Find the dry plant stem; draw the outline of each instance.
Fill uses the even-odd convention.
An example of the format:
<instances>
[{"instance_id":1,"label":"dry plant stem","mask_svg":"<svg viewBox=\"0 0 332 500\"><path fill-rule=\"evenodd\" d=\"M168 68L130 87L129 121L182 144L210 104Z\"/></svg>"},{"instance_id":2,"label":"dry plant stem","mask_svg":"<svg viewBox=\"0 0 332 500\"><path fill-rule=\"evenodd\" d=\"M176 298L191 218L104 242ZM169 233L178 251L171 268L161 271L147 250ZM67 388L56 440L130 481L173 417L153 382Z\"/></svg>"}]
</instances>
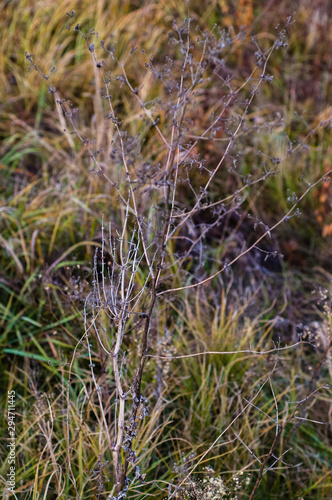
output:
<instances>
[{"instance_id":1,"label":"dry plant stem","mask_svg":"<svg viewBox=\"0 0 332 500\"><path fill-rule=\"evenodd\" d=\"M256 460L257 461L261 464L261 462L260 460L254 453L245 443L235 431L233 431L235 436L248 451Z\"/></svg>"},{"instance_id":2,"label":"dry plant stem","mask_svg":"<svg viewBox=\"0 0 332 500\"><path fill-rule=\"evenodd\" d=\"M118 357L122 342L123 331L122 326L122 322L120 319L120 323L118 328L116 345L113 352L112 359L114 376L117 389L117 396L119 400L119 408L117 418L117 435L115 444L113 448L113 461L115 476L116 484L119 485L121 480L121 448L123 440L124 430L124 419L125 395L122 388L121 379L119 368L119 362Z\"/></svg>"},{"instance_id":3,"label":"dry plant stem","mask_svg":"<svg viewBox=\"0 0 332 500\"><path fill-rule=\"evenodd\" d=\"M136 422L138 410L140 406L141 396L141 389L142 379L146 357L148 335L150 330L152 314L153 312L156 300L155 284L153 282L152 287L152 297L148 311L143 334L141 346L141 352L139 364L138 372L134 380L134 400L132 408L131 417L132 421ZM122 466L120 482L117 485L118 492L122 491L125 485L129 463L128 459L131 449L131 444L129 449L126 453L124 462Z\"/></svg>"},{"instance_id":4,"label":"dry plant stem","mask_svg":"<svg viewBox=\"0 0 332 500\"><path fill-rule=\"evenodd\" d=\"M174 144L174 138L176 130L175 124L181 99L179 97L177 103L176 110L174 113L170 147L168 153L165 169L165 177L169 180L165 187L165 208L163 229L161 241L160 257L156 267L156 275L151 271L152 283L151 298L142 339L140 359L138 371L134 381L134 401L131 414L131 422L136 422L138 410L140 406L142 378L145 364L147 357L148 337L151 325L152 317L157 297L157 288L158 284L164 264L167 244L169 236L171 215L174 209L176 186L178 169L179 165L175 161L175 156L178 151L179 146L181 129L185 114L186 104L183 105L179 122L177 139ZM132 441L126 454L122 469L121 480L117 490L120 492L124 489L126 480L129 463L129 458L132 448ZM189 53L189 34L185 61L183 67L185 67ZM184 80L182 74L179 94L181 95Z\"/></svg>"},{"instance_id":5,"label":"dry plant stem","mask_svg":"<svg viewBox=\"0 0 332 500\"><path fill-rule=\"evenodd\" d=\"M90 366L92 378L97 395L103 423L104 425L106 435L109 447L111 448L111 440L108 426L102 400L100 386L98 385L96 377L94 371L94 364L93 362L91 350L89 342L88 333L86 336L86 340L87 348L89 356ZM102 425L100 425L100 426L102 430Z\"/></svg>"},{"instance_id":6,"label":"dry plant stem","mask_svg":"<svg viewBox=\"0 0 332 500\"><path fill-rule=\"evenodd\" d=\"M130 172L128 167L126 158L125 154L125 150L123 140L119 126L117 122L115 122L115 127L117 131L119 138L121 147L122 157L123 162L125 169L127 178L129 182L129 187L134 206L133 210L139 229L143 247L144 253L149 269L152 277L153 275L153 269L147 249L146 245L144 232L142 227L142 223L138 213L134 189L133 189L132 185ZM110 108L111 113L115 116L115 115L111 99L111 97L108 92L107 80L106 79L101 68L100 67L99 71L101 75L103 82L105 86L106 93L106 97ZM93 51L92 55L94 63L97 67L97 59L95 54ZM123 202L123 197L121 193L121 198ZM129 208L129 203L125 203ZM111 181L111 185L115 184ZM93 158L95 159L95 155Z\"/></svg>"},{"instance_id":7,"label":"dry plant stem","mask_svg":"<svg viewBox=\"0 0 332 500\"><path fill-rule=\"evenodd\" d=\"M279 425L279 430L276 434L273 441L269 451L265 458L262 462L261 465L256 482L248 500L252 500L259 486L263 476L265 467L268 461L273 455L273 451L279 438L283 432L286 426L291 422L294 417L296 412L300 406L322 389L327 389L327 386L323 386L318 388L314 391L309 394L306 398L298 402L297 403L295 408L288 419L284 425Z\"/></svg>"},{"instance_id":8,"label":"dry plant stem","mask_svg":"<svg viewBox=\"0 0 332 500\"><path fill-rule=\"evenodd\" d=\"M123 228L120 240L120 256L121 268L120 288L121 302L124 306L119 310L114 322L117 326L117 332L115 345L112 351L112 361L118 401L119 406L117 411L116 437L114 446L112 447L113 455L113 462L116 486L119 493L123 488L121 478L121 451L124 439L125 419L125 401L127 397L123 390L121 379L121 368L119 360L119 356L122 345L124 329L128 314L128 305L130 300L130 296L133 284L132 279L132 274L126 289L126 271L129 260L130 251L129 253L124 244L127 229L128 211L128 207L123 222ZM137 255L137 245L134 254L134 258Z\"/></svg>"},{"instance_id":9,"label":"dry plant stem","mask_svg":"<svg viewBox=\"0 0 332 500\"><path fill-rule=\"evenodd\" d=\"M147 357L148 336L150 330L152 317L157 297L157 288L161 273L164 263L166 251L166 247L169 233L171 214L174 208L175 194L178 165L178 163L173 171L175 157L180 139L180 132L178 135L177 140L175 145L173 145L175 129L173 124L171 140L171 146L169 150L166 166L166 177L173 176L174 180L173 189L173 197L171 188L172 182L168 183L165 189L165 211L163 228L163 232L161 240L161 248L160 257L156 267L156 274L151 273L152 279L152 285L150 305L148 310L142 339L140 359L138 371L134 381L134 401L131 414L131 423L136 421L141 399L141 387L144 368ZM129 457L132 450L132 443L130 443L130 447L127 451L122 468L120 485L117 480L118 488L118 492L122 491L125 485L129 463ZM184 116L186 107L184 106L182 110L179 129L180 131ZM177 112L174 114L174 120L175 122ZM171 164L172 168L168 169Z\"/></svg>"},{"instance_id":10,"label":"dry plant stem","mask_svg":"<svg viewBox=\"0 0 332 500\"><path fill-rule=\"evenodd\" d=\"M244 111L234 132L226 147L225 151L222 157L216 166L211 173L209 179L206 183L193 208L187 213L183 217L181 221L172 232L171 235L173 235L188 219L196 210L199 206L209 187L212 181L216 175L228 154L229 151L243 124L245 120L246 115L259 88L263 80L265 74L268 61L274 49L275 43L268 52L259 82L252 93L249 99ZM234 97L232 96L229 101L229 104ZM190 147L189 151L192 149ZM239 88L237 92L239 92ZM224 109L226 109L226 105Z\"/></svg>"},{"instance_id":11,"label":"dry plant stem","mask_svg":"<svg viewBox=\"0 0 332 500\"><path fill-rule=\"evenodd\" d=\"M165 206L165 217L162 240L162 245L160 258L156 266L157 270L156 275L152 275L152 281L151 298L149 308L146 314L147 314L141 345L140 361L138 371L134 381L134 402L132 407L131 418L132 423L136 421L141 399L141 392L142 378L147 355L148 337L151 325L152 317L157 297L157 288L165 257L167 236L169 231L170 217L170 211L173 210L169 206L171 191L170 185L167 184ZM125 485L129 463L128 459L131 451L132 442L130 444L130 448L127 452L125 458L122 468L121 479L118 489L120 493ZM175 149L173 149L173 156L171 162L174 163Z\"/></svg>"},{"instance_id":12,"label":"dry plant stem","mask_svg":"<svg viewBox=\"0 0 332 500\"><path fill-rule=\"evenodd\" d=\"M232 102L235 98L240 92L252 79L255 73L259 66L256 65L249 76L246 79L236 90L231 92L231 95L223 106L219 114L209 127L199 136L187 151L182 159L185 160L198 143L198 140L204 139L205 141L210 139L205 137L213 128L219 121ZM266 70L267 63L276 45L273 45L266 53L264 56L266 60L263 70L263 77ZM199 203L199 200L192 209L186 215L190 216L198 210L196 208ZM255 90L256 92L263 79L261 79ZM235 135L234 133L230 142L231 144L233 140ZM183 217L183 215L174 215L174 217ZM242 122L244 114L243 114L240 121L240 125ZM227 137L224 141L230 141ZM202 55L201 62L202 64L203 57ZM238 131L237 137L240 135ZM203 52L205 54L205 47ZM254 93L251 95L254 96ZM189 134L189 138L191 137Z\"/></svg>"},{"instance_id":13,"label":"dry plant stem","mask_svg":"<svg viewBox=\"0 0 332 500\"><path fill-rule=\"evenodd\" d=\"M242 257L252 250L257 244L273 231L282 223L290 217L295 209L298 205L308 193L310 191L332 173L332 169L331 169L321 177L314 183L308 187L298 200L284 216L275 224L271 228L264 232L262 236L257 239L252 245L242 252L229 263L221 269L206 279L194 284L182 287L165 290L158 293L158 297L167 293L182 291L183 290L195 288L203 284L208 282L213 279L217 276L225 271L225 269L231 266Z\"/></svg>"},{"instance_id":14,"label":"dry plant stem","mask_svg":"<svg viewBox=\"0 0 332 500\"><path fill-rule=\"evenodd\" d=\"M266 351L255 351L250 349L233 351L206 351L184 355L174 356L169 356L147 355L147 357L168 360L179 359L190 358L207 355L224 355L231 354L229 355L240 354L249 354L258 356L279 353L277 352L292 349L300 345L307 344L313 347L315 346L312 343L307 341L300 341L296 343L289 346L281 347L277 347L273 349Z\"/></svg>"},{"instance_id":15,"label":"dry plant stem","mask_svg":"<svg viewBox=\"0 0 332 500\"><path fill-rule=\"evenodd\" d=\"M133 88L128 79L125 69L124 64L123 64L118 61L117 61L119 65L121 68L123 75L128 86L132 93L134 94L138 101L140 105L151 122L155 127L162 140L167 148L170 149L171 147L161 130L153 119L151 112L146 107L143 102L140 98L137 91Z\"/></svg>"},{"instance_id":16,"label":"dry plant stem","mask_svg":"<svg viewBox=\"0 0 332 500\"><path fill-rule=\"evenodd\" d=\"M126 318L126 306L124 306L124 310L120 311L120 315L117 319L118 326L116 338L116 343L112 355L113 370L117 392L117 397L119 401L119 408L117 418L117 432L115 444L113 448L113 462L116 484L119 485L121 476L121 460L120 456L124 433L125 397L122 386L119 365L119 353L121 348L123 337L123 329ZM120 256L122 269L125 269L124 254L123 246L126 230L127 217L125 217L122 234L120 241ZM125 304L125 272L121 271L121 291L122 303Z\"/></svg>"},{"instance_id":17,"label":"dry plant stem","mask_svg":"<svg viewBox=\"0 0 332 500\"><path fill-rule=\"evenodd\" d=\"M277 167L274 171L272 170L266 173L259 178L255 180L251 181L250 185L246 184L231 194L222 199L212 203L207 203L192 209L187 213L191 215L201 211L210 209L224 203L229 202L239 195L249 187L259 183L278 173ZM308 132L308 133L298 145L293 148L291 152L286 154L284 157L280 158L280 164L290 156L300 149L312 135L327 124L332 120L332 114L329 119L319 124ZM172 218L181 218L188 214L186 214L175 214ZM230 139L225 139L223 140L227 141Z\"/></svg>"},{"instance_id":18,"label":"dry plant stem","mask_svg":"<svg viewBox=\"0 0 332 500\"><path fill-rule=\"evenodd\" d=\"M116 183L111 180L105 173L101 165L98 161L95 154L89 146L89 140L85 140L79 132L73 121L71 114L68 112L63 103L59 98L59 97L56 91L54 94L57 103L61 105L62 110L65 116L68 120L72 127L74 133L86 148L93 162L98 168L98 174L103 176L110 184L116 191L121 200L126 207L127 201L121 192L116 185ZM134 210L130 208L131 212Z\"/></svg>"}]
</instances>

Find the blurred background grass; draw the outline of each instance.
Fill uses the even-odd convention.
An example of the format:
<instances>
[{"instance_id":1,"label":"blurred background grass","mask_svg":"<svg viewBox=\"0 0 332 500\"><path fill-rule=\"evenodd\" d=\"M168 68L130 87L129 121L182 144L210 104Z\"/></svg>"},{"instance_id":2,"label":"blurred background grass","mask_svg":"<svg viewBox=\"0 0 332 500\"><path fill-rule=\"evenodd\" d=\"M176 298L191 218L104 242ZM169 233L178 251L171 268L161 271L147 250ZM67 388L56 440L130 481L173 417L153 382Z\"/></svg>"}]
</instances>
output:
<instances>
[{"instance_id":1,"label":"blurred background grass","mask_svg":"<svg viewBox=\"0 0 332 500\"><path fill-rule=\"evenodd\" d=\"M74 345L82 333L82 298L89 288L94 250L100 240L101 216L118 221L116 197L110 188L91 172L93 166L72 137L63 133L64 123L45 82L24 57L26 50L46 75L52 71L52 84L62 96L79 108L79 130L92 130L100 144L111 138L98 135L103 115L98 103L89 54L73 30L66 30L70 20L66 12L76 11L75 21L87 31L94 28L101 40L115 40L118 59L124 60L133 44L162 60L167 53L167 35L175 18L178 22L188 15L185 1L95 1L11 1L2 1L0 59L0 227L1 261L0 265L1 383L8 390L15 387L18 397L18 431L17 484L22 498L56 498L56 491L62 491L62 499L73 494L66 463L65 426L66 361L70 359ZM302 215L279 228L274 241L284 256L282 288L270 278L253 275L249 284L235 279L234 291L223 282L217 283L215 294L204 299L185 295L159 313L166 329L172 316L177 336L163 339L166 347L182 354L202 350L235 350L253 344L264 347L263 341L273 334L291 342L298 324L310 325L317 320L327 344L331 319L328 298L319 303L318 287L330 287L332 218L330 185L324 182L310 192L301 206ZM241 406L243 395L253 393L271 366L271 360L263 356L253 367L252 358L215 356L174 361L171 367L150 365L146 373L145 390L150 402L150 416L140 428L140 468L147 473L148 486L134 488L130 498L165 497L166 483L180 476L174 464L186 471L185 458L194 451L198 460ZM332 118L332 73L331 38L332 4L328 1L311 1L192 0L189 12L203 28L212 29L215 24L238 30L245 24L248 36L255 33L258 39L273 35L275 26L296 11L295 22L289 33L288 50L272 55L270 72L274 77L274 85L265 87L252 119L263 120L279 111L285 119L289 135L302 138L321 122ZM292 465L302 461L302 467L285 467L266 475L256 498L329 498L332 489L331 412L326 394L309 410L311 419L330 421L322 427L308 422L292 434ZM103 463L110 458L105 438L97 436L98 419L88 366L83 364L74 368L79 383L71 385L70 411L73 421L71 441L78 487L84 498L107 498L103 493L96 493L102 475L91 471L97 469L111 476L111 466ZM311 183L332 168L331 138L329 129L319 129L310 139L311 153L284 161L274 181L251 191L251 210L270 225L286 213L288 196L303 190L303 179ZM304 395L321 352L301 349L294 354L285 354L275 375L275 389L280 397L280 413L289 411L281 397L295 401ZM223 476L232 494L232 474L241 469L248 480L237 493L238 498L247 498L257 467L248 451L233 435L218 444L203 462ZM262 413L253 413L240 421L236 432L261 455L268 448L274 429ZM133 81L144 82L145 99L158 97L158 87L144 66L145 59L139 54L141 73L137 74L137 61L127 60L126 71ZM138 133L133 104L117 89L112 97L132 134ZM289 146L283 135L259 145L268 156L283 157ZM270 389L264 391L259 405L268 415L274 404ZM162 401L155 405L158 369L166 381ZM234 62L240 74L250 65L249 54L243 54ZM111 406L112 386L107 372L101 375ZM254 171L250 154L241 160L242 172ZM5 477L7 451L4 440L0 449L3 459L0 474ZM321 383L329 380L330 372L324 364L320 372ZM82 413L84 393L91 394L91 405ZM158 158L158 146L150 143L151 158ZM280 326L276 318L281 310L288 327ZM2 408L6 407L6 391L2 396ZM254 288L261 289L253 300ZM282 441L277 454L284 452ZM128 353L134 347L128 340ZM7 427L2 414L2 428Z\"/></svg>"}]
</instances>

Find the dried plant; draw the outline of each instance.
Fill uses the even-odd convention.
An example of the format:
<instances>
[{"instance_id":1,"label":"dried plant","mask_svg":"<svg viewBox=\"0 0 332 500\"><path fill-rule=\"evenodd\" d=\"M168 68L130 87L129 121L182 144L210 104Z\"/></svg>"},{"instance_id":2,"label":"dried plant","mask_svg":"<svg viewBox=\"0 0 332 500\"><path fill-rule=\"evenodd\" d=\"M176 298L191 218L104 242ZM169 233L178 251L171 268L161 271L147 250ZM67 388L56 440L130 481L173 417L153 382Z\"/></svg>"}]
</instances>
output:
<instances>
[{"instance_id":1,"label":"dried plant","mask_svg":"<svg viewBox=\"0 0 332 500\"><path fill-rule=\"evenodd\" d=\"M301 194L290 194L288 211L271 226L265 223L253 209L254 188L271 181L282 167L307 155L309 141L321 128L331 125L331 118L307 129L303 137L296 140L290 137L289 126L278 112L263 116L252 112L259 104L261 87L273 85L273 76L268 72L271 55L287 48L287 31L294 22L293 16L277 27L273 39L248 38L246 32L215 28L212 32L202 31L197 20L189 17L180 23L174 22L168 37L168 54L163 61L159 54L146 54L133 44L128 53L119 57L115 42L100 40L94 29L87 31L78 24L73 11L68 14L68 30L73 30L91 56L91 74L81 78L92 78L95 89L94 112L89 131L82 122L81 113L50 84L49 91L54 97L59 120L73 152L79 143L87 155L88 166L112 192L111 221L107 230L103 221L95 255L92 289L85 298L84 315L84 333L76 347L67 374L66 442L68 467L77 498L82 498L72 462L72 425L73 413L70 398L71 384L75 383L75 364L82 352L88 353L91 380L83 383L84 407L93 399L95 428L113 456L113 485L107 499L119 500L126 497L129 487L136 482L144 483L147 473L140 469L138 452L149 405L142 384L148 360L156 364L158 385L154 402L155 426L159 420L170 361L177 358L170 332L172 317L162 323L159 313L197 288L216 287L215 295L220 292L218 279L241 259L249 265L254 251L262 257L257 265L266 268L280 259L280 253L270 246L259 246L279 225L300 214L300 204L308 192L327 179L332 170L305 186ZM294 417L298 407L318 391L312 390L280 425L278 418L278 405L269 374L267 379L275 401L276 418L271 418L276 427L276 434L269 452L261 460L248 448L260 466L250 498L254 496L264 473L283 459L274 455L276 443L284 429ZM181 493L181 486L188 484L183 498L222 498L223 479L217 477L199 484L188 482L189 478L213 445L168 494L170 499ZM101 495L108 466L101 453L93 473ZM235 352L252 355L281 354L283 347L278 345L270 351L246 347ZM132 67L144 63L147 75L140 81L134 80L135 72L128 73L127 66ZM26 53L28 64L50 83L52 79L34 61L33 55ZM223 432L229 429L253 402L261 388ZM248 64L242 68L236 67L239 54L246 54ZM135 338L135 350L128 349L128 334ZM187 354L189 356L209 355L210 350ZM245 172L242 167L245 161L254 165ZM234 431L237 441L247 447L243 439ZM58 260L48 270L49 276L55 270ZM82 409L79 426L84 426L84 413ZM247 16L252 15L252 6L249 1ZM96 358L104 371L96 370ZM281 154L275 155L277 139ZM208 248L206 243L214 239L216 243ZM55 471L56 482L62 477ZM260 146L262 136L266 145ZM272 457L273 465L266 464Z\"/></svg>"}]
</instances>

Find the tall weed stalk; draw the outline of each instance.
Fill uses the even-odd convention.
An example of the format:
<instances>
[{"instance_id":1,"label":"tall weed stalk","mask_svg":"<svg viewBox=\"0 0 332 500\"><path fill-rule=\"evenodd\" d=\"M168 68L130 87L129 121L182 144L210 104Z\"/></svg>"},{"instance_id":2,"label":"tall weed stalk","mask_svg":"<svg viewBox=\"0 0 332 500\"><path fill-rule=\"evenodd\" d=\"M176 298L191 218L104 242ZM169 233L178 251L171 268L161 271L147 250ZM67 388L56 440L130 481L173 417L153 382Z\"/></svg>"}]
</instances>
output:
<instances>
[{"instance_id":1,"label":"tall weed stalk","mask_svg":"<svg viewBox=\"0 0 332 500\"><path fill-rule=\"evenodd\" d=\"M154 448L153 436L159 425L164 430L162 412L167 403L163 397L167 383L165 376L172 359L177 359L175 345L176 308L181 310L181 300L190 303L197 290L197 297L209 296L212 302L220 292L221 275L230 276L232 266L258 252L263 257L258 265L263 268L280 257L272 244L260 247L278 226L299 215L301 202L311 189L326 179L331 171L307 184L299 194L292 193L286 213L271 225L261 220L255 210L256 188L273 181L280 169L304 158L309 149L308 143L318 130L331 124L330 119L308 128L301 138L291 138L290 124L278 113L259 114L262 87L273 85L273 76L269 72L270 57L276 52L287 49L287 32L295 21L292 16L276 27L274 35L249 39L244 29L237 31L216 27L211 31L201 29L198 20L189 17L182 22L174 21L168 36L167 54L147 54L133 43L127 51L118 49L114 40L100 40L99 34L78 24L74 10L67 13L68 30L73 31L91 59L91 72L81 77L91 79L93 108L90 130L84 126L81 109L77 109L51 85L52 77L36 64L32 55L26 53L27 62L49 83L49 94L53 95L59 119L73 154L79 146L86 154L87 166L111 191L110 223L105 226L104 216L94 259L92 288L85 298L83 335L76 346L64 379L66 386L66 457L75 498L85 498L82 470L72 457L81 429L86 426L85 415L92 412L93 432L98 433L101 452L94 473L98 481L99 494L114 500L125 498L130 490L148 479L147 471L141 470L139 463L147 463L145 446ZM247 449L260 467L249 498L254 496L264 474L284 458L274 455L274 449L285 428L294 418L298 408L319 391L314 387L281 423L278 419L278 397L274 392L272 380L275 365L261 386L217 438L221 438L253 404L265 384L270 387L277 417L270 420L276 431L269 451L262 459L245 444L245 438L234 432L234 439ZM209 490L191 484L189 478L214 446L213 442L177 484L164 489L168 498L203 498ZM249 345L231 354L250 356L279 355L285 347L276 345L272 350L257 350ZM82 383L82 405L79 419L71 400L74 388ZM90 370L90 379L82 380L74 374L81 357ZM157 388L153 397L145 390L149 376L155 379ZM281 157L273 155L275 140L282 142ZM112 454L112 477L104 453ZM208 356L212 352L208 349L187 356ZM247 239L239 229L249 227L252 235ZM58 261L47 270L50 277L56 268ZM55 471L55 480L61 484L61 476ZM214 237L218 244L209 246ZM146 424L149 413L152 424ZM239 67L238 61L248 60ZM106 476L111 485L106 487Z\"/></svg>"}]
</instances>

